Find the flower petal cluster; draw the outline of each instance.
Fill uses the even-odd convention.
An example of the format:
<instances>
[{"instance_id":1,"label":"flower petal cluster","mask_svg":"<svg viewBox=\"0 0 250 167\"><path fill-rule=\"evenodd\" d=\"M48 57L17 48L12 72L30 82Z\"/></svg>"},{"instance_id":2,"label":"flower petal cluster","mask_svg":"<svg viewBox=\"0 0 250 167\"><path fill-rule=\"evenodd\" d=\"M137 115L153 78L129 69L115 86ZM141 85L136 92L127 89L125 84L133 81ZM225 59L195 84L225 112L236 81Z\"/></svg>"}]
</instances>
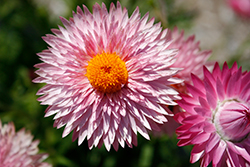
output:
<instances>
[{"instance_id":1,"label":"flower petal cluster","mask_svg":"<svg viewBox=\"0 0 250 167\"><path fill-rule=\"evenodd\" d=\"M190 95L182 95L182 99L178 103L185 111L175 115L176 120L182 124L176 131L180 140L178 143L179 146L194 145L192 150L190 159L191 163L201 160L201 166L208 166L212 160L212 166L235 166L244 167L250 165L250 136L249 138L250 127L250 72L242 72L241 66L238 70L237 64L235 62L232 67L228 68L227 63L224 63L222 70L216 62L212 73L210 72L204 66L204 79L202 80L193 74L192 77L193 85L186 85Z\"/></svg>"},{"instance_id":2,"label":"flower petal cluster","mask_svg":"<svg viewBox=\"0 0 250 167\"><path fill-rule=\"evenodd\" d=\"M181 79L185 81L184 82L176 86L179 92L186 92L186 89L185 84L187 83L191 84L191 73L198 76L199 78L203 77L202 70L204 64L207 68L211 68L214 63L210 62L207 61L211 54L211 51L207 50L201 51L200 47L200 43L199 41L195 42L195 35L190 36L185 39L184 35L184 31L183 29L180 33L177 27L175 27L171 32L171 37L173 40L169 47L173 49L178 49L178 52L176 56L177 59L171 67L180 68L182 68L182 70L176 74L176 78L177 77Z\"/></svg>"},{"instance_id":3,"label":"flower petal cluster","mask_svg":"<svg viewBox=\"0 0 250 167\"><path fill-rule=\"evenodd\" d=\"M12 122L4 125L3 126L1 120L0 123L0 166L5 167L25 167L52 167L49 163L43 162L41 162L49 156L45 153L41 154L37 154L38 152L38 147L39 142L38 140L32 141L33 137L29 132L25 132L25 128L20 130L21 131L15 132L15 128L13 123Z\"/></svg>"},{"instance_id":4,"label":"flower petal cluster","mask_svg":"<svg viewBox=\"0 0 250 167\"><path fill-rule=\"evenodd\" d=\"M83 5L84 13L79 6L76 13L73 12L73 17L68 20L61 18L64 28L59 25L59 29L52 30L55 35L48 34L43 38L51 47L38 54L43 62L34 66L40 68L35 72L40 76L33 81L39 83L46 83L46 85L38 91L37 95L43 95L38 100L44 105L50 105L46 110L46 117L56 114L54 117L54 126L58 128L65 126L63 137L67 136L73 130L73 140L78 139L79 146L87 137L89 148L96 147L100 147L104 144L107 150L110 150L112 144L116 151L120 144L123 148L126 144L130 147L137 144L137 132L147 139L149 139L147 130L158 129L157 125L167 121L164 115L169 115L164 108L165 105L176 105L175 100L180 99L177 92L170 85L182 82L178 79L173 77L180 69L170 67L175 61L176 50L168 48L171 42L171 38L167 38L168 34L168 30L162 30L160 23L154 25L154 19L148 20L148 13L141 18L138 7L136 8L132 15L129 17L126 9L121 7L119 1L116 6L112 3L108 12L105 5L94 4L93 9L93 14Z\"/></svg>"},{"instance_id":5,"label":"flower petal cluster","mask_svg":"<svg viewBox=\"0 0 250 167\"><path fill-rule=\"evenodd\" d=\"M191 77L191 73L195 74L196 75L201 78L203 77L202 71L204 64L207 68L211 69L214 63L210 61L209 63L208 59L212 52L207 50L201 51L199 44L201 43L195 41L195 36L193 35L186 38L184 36L184 30L181 31L180 32L176 26L171 32L170 34L169 32L170 38L174 41L170 44L169 48L174 49L178 49L178 52L176 56L177 60L170 67L181 68L183 69L174 76L176 77L183 80L184 82L177 84L173 85L179 92L184 93L188 93L187 89L186 88L186 84L190 84L192 81ZM160 126L161 131L153 133L155 134L159 134L166 133L171 136L174 134L176 129L179 125L173 118L172 116L166 116L168 120L169 121ZM178 106L171 106L171 111L175 114L181 111L180 107Z\"/></svg>"}]
</instances>

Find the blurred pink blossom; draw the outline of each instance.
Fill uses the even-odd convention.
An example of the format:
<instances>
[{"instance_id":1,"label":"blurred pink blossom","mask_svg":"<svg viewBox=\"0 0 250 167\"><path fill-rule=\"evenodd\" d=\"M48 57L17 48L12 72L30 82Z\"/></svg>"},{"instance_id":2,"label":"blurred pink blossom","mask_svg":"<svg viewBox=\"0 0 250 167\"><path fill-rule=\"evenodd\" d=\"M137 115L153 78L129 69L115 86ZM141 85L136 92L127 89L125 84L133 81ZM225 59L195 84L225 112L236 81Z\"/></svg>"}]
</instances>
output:
<instances>
[{"instance_id":1,"label":"blurred pink blossom","mask_svg":"<svg viewBox=\"0 0 250 167\"><path fill-rule=\"evenodd\" d=\"M15 132L15 127L13 123L12 122L4 125L3 126L1 120L0 123L0 166L3 167L52 167L49 163L43 162L41 162L49 156L45 153L41 154L37 154L38 152L38 147L39 142L38 140L32 141L33 137L30 133L31 132L25 132L25 128L20 130L21 131Z\"/></svg>"},{"instance_id":2,"label":"blurred pink blossom","mask_svg":"<svg viewBox=\"0 0 250 167\"><path fill-rule=\"evenodd\" d=\"M208 60L211 54L211 51L207 50L202 51L200 48L199 41L195 41L195 35L190 36L186 38L184 36L184 31L183 29L180 33L177 27L175 27L169 34L171 39L173 40L169 47L171 49L178 49L177 58L177 60L170 67L181 68L183 69L174 76L184 81L183 83L173 85L178 92L183 93L188 93L187 89L186 88L186 84L190 84L192 79L191 78L191 73L196 75L202 79L203 75L202 71L204 64L207 68L212 69L214 62ZM166 133L171 136L172 136L179 124L175 121L174 120L172 116L166 116L168 120L169 121L163 124L164 125L159 125L161 129L161 131L153 133L160 135L158 134ZM171 111L175 114L179 112L180 112L180 107L178 106L171 106Z\"/></svg>"},{"instance_id":3,"label":"blurred pink blossom","mask_svg":"<svg viewBox=\"0 0 250 167\"><path fill-rule=\"evenodd\" d=\"M228 2L231 7L234 11L236 13L241 16L246 18L250 18L250 0L228 0Z\"/></svg>"},{"instance_id":4,"label":"blurred pink blossom","mask_svg":"<svg viewBox=\"0 0 250 167\"><path fill-rule=\"evenodd\" d=\"M191 73L198 76L200 78L204 77L202 71L204 64L207 68L211 69L214 62L208 62L208 58L210 57L212 51L208 50L202 51L200 48L200 43L199 41L195 41L195 35L190 36L186 38L184 36L184 31L183 29L180 33L177 27L175 27L171 33L171 37L174 41L170 44L169 48L174 49L178 49L177 58L177 59L171 67L181 68L183 69L174 76L181 79L185 81L184 82L178 85L173 85L176 87L178 91L184 93L186 92L186 88L185 84L187 83L191 83Z\"/></svg>"}]
</instances>

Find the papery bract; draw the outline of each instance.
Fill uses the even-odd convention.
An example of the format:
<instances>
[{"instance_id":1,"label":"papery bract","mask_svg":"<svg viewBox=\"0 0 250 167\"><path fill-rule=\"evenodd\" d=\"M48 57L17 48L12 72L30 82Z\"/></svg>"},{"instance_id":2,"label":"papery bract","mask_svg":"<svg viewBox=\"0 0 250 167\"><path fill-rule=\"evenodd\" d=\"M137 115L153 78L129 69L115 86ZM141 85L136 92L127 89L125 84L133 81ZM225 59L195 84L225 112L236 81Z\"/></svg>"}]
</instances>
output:
<instances>
[{"instance_id":1,"label":"papery bract","mask_svg":"<svg viewBox=\"0 0 250 167\"><path fill-rule=\"evenodd\" d=\"M182 124L176 131L180 140L178 143L179 146L194 145L190 158L191 164L201 159L201 166L208 166L212 161L212 165L217 167L224 166L235 166L244 167L250 165L250 139L249 135L250 129L250 100L250 72L242 72L241 66L238 70L237 64L235 62L230 69L225 62L222 71L219 66L217 62L211 74L204 66L204 80L199 79L196 75L192 75L193 85L186 85L190 95L182 95L182 99L178 103L185 111L175 115L176 120Z\"/></svg>"},{"instance_id":2,"label":"papery bract","mask_svg":"<svg viewBox=\"0 0 250 167\"><path fill-rule=\"evenodd\" d=\"M191 73L195 74L196 75L201 78L203 75L202 70L204 65L209 69L211 69L214 63L214 62L208 60L211 54L211 51L206 50L202 51L200 48L200 43L195 41L195 37L194 35L190 36L185 39L184 35L184 31L183 29L180 33L177 27L175 27L169 34L171 39L173 40L169 47L171 49L178 49L178 52L176 56L177 60L170 66L172 67L181 68L183 69L174 76L184 81L182 83L173 85L176 89L179 92L184 93L188 93L188 91L186 87L186 84L190 84L192 81L191 77ZM161 134L166 133L169 135L173 135L176 129L179 125L176 121L174 121L172 116L165 116L170 120L162 125L160 125L161 131L157 132L154 133L156 134ZM174 114L178 113L181 110L179 106L171 106L170 108Z\"/></svg>"},{"instance_id":3,"label":"papery bract","mask_svg":"<svg viewBox=\"0 0 250 167\"><path fill-rule=\"evenodd\" d=\"M141 18L138 7L129 18L126 8L121 7L119 1L116 8L112 2L109 12L104 4L100 5L96 4L93 7L93 14L83 5L84 13L79 6L68 22L65 18L61 18L63 24L65 28L59 26L59 30L55 29L52 30L55 35L47 35L43 39L51 46L46 50L38 54L43 62L34 67L40 68L35 72L40 76L33 81L39 83L46 83L46 85L38 91L37 95L43 95L38 100L44 105L49 105L46 111L46 117L56 114L54 118L54 126L58 128L65 126L63 137L67 136L73 130L73 140L78 139L79 146L86 137L90 149L94 146L101 147L103 143L108 151L112 144L116 151L120 144L123 148L126 144L130 147L137 144L137 132L147 139L149 139L147 130L158 129L157 123L160 124L167 121L164 115L169 115L164 108L167 105L177 105L173 100L180 99L177 92L170 85L182 82L178 79L173 77L180 69L170 67L175 61L176 50L167 48L171 42L167 29L162 31L160 24L154 24L154 19L148 20L148 13Z\"/></svg>"},{"instance_id":4,"label":"papery bract","mask_svg":"<svg viewBox=\"0 0 250 167\"><path fill-rule=\"evenodd\" d=\"M213 62L209 62L208 59L211 55L211 51L207 50L202 51L200 48L200 41L196 42L195 39L195 35L190 36L185 39L184 35L184 31L183 29L180 33L177 27L175 27L171 33L171 37L174 41L170 44L169 48L174 49L178 49L178 52L176 56L177 60L171 66L171 67L182 68L182 70L175 75L177 77L183 80L184 82L176 86L175 84L175 86L179 92L186 93L186 88L185 84L187 83L190 84L192 80L191 77L191 73L201 78L203 77L202 70L204 65L209 69L211 69L214 63Z\"/></svg>"},{"instance_id":5,"label":"papery bract","mask_svg":"<svg viewBox=\"0 0 250 167\"><path fill-rule=\"evenodd\" d=\"M52 165L42 161L48 157L48 155L44 153L42 154L38 154L38 147L39 142L38 140L32 141L33 137L30 133L31 132L27 132L23 129L19 130L21 131L15 132L15 127L13 123L12 122L4 125L3 126L1 120L0 122L0 166L3 167L52 167Z\"/></svg>"}]
</instances>

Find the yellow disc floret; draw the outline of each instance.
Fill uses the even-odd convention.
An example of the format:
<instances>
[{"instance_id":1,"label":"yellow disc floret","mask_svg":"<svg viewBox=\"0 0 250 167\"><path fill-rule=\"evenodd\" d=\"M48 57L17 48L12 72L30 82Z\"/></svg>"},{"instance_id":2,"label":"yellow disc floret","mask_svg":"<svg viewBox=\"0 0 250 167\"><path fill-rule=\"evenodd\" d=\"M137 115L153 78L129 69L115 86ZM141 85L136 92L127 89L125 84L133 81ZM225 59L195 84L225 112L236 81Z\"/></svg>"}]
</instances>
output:
<instances>
[{"instance_id":1,"label":"yellow disc floret","mask_svg":"<svg viewBox=\"0 0 250 167\"><path fill-rule=\"evenodd\" d=\"M102 54L98 54L89 61L88 63L86 75L91 85L96 89L101 92L106 93L113 93L119 91L127 82L128 78L128 74L125 63L116 53L107 53L103 52Z\"/></svg>"}]
</instances>

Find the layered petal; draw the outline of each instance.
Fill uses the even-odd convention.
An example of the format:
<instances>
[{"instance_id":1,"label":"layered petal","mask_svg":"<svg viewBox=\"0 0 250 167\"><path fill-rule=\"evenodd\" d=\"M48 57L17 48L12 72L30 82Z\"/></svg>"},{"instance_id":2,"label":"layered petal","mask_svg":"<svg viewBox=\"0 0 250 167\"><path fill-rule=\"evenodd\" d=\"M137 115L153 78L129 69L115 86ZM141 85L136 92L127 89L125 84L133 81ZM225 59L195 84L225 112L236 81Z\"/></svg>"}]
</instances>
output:
<instances>
[{"instance_id":1,"label":"layered petal","mask_svg":"<svg viewBox=\"0 0 250 167\"><path fill-rule=\"evenodd\" d=\"M43 95L37 99L44 105L49 105L44 116L50 116L55 114L54 119L54 126L58 128L65 126L63 138L73 131L73 140L78 139L79 146L86 138L90 149L94 146L101 147L103 143L108 151L113 144L115 151L120 144L123 148L126 144L130 147L137 143L136 136L138 132L147 139L149 139L148 130L158 129L158 124L162 124L167 121L165 115L170 115L164 108L165 105L177 105L176 100L180 99L177 91L173 89L171 85L181 83L181 80L173 77L181 70L170 66L175 62L177 50L169 48L171 41L168 30L162 30L160 23L154 25L154 19L148 20L149 15L148 13L141 18L138 7L129 18L126 8L122 8L118 1L116 7L112 2L108 11L105 5L94 4L92 14L83 4L83 10L77 6L77 13L73 12L73 17L68 20L60 17L64 27L59 26L59 29L52 29L53 35L49 34L42 38L50 47L38 54L42 62L36 65L38 77L33 81L37 83L46 83L46 85L38 91L37 95Z\"/></svg>"},{"instance_id":2,"label":"layered petal","mask_svg":"<svg viewBox=\"0 0 250 167\"><path fill-rule=\"evenodd\" d=\"M43 154L38 154L39 149L38 148L39 140L34 140L33 142L33 137L30 133L24 130L26 129L22 129L17 132L15 131L15 127L13 123L11 122L7 124L2 125L2 123L0 120L0 165L3 166L9 166L21 167L25 166L29 167L33 166L40 167L51 167L53 166L45 162L41 162L44 160L48 157L48 154L42 153Z\"/></svg>"},{"instance_id":3,"label":"layered petal","mask_svg":"<svg viewBox=\"0 0 250 167\"><path fill-rule=\"evenodd\" d=\"M250 112L249 109L250 105L249 100L250 95L249 90L249 72L241 72L242 69L237 67L237 63L234 63L230 69L225 62L221 70L216 62L213 72L209 72L204 66L204 80L197 79L199 78L194 75L192 76L193 84L188 86L189 95L182 95L183 99L177 103L185 110L174 117L181 125L176 131L179 139L178 146L195 145L191 153L191 162L193 163L199 160L202 167L208 166L211 161L213 166L237 166L242 167L249 166L250 162L249 158L250 154L249 145L250 121L249 116Z\"/></svg>"}]
</instances>

